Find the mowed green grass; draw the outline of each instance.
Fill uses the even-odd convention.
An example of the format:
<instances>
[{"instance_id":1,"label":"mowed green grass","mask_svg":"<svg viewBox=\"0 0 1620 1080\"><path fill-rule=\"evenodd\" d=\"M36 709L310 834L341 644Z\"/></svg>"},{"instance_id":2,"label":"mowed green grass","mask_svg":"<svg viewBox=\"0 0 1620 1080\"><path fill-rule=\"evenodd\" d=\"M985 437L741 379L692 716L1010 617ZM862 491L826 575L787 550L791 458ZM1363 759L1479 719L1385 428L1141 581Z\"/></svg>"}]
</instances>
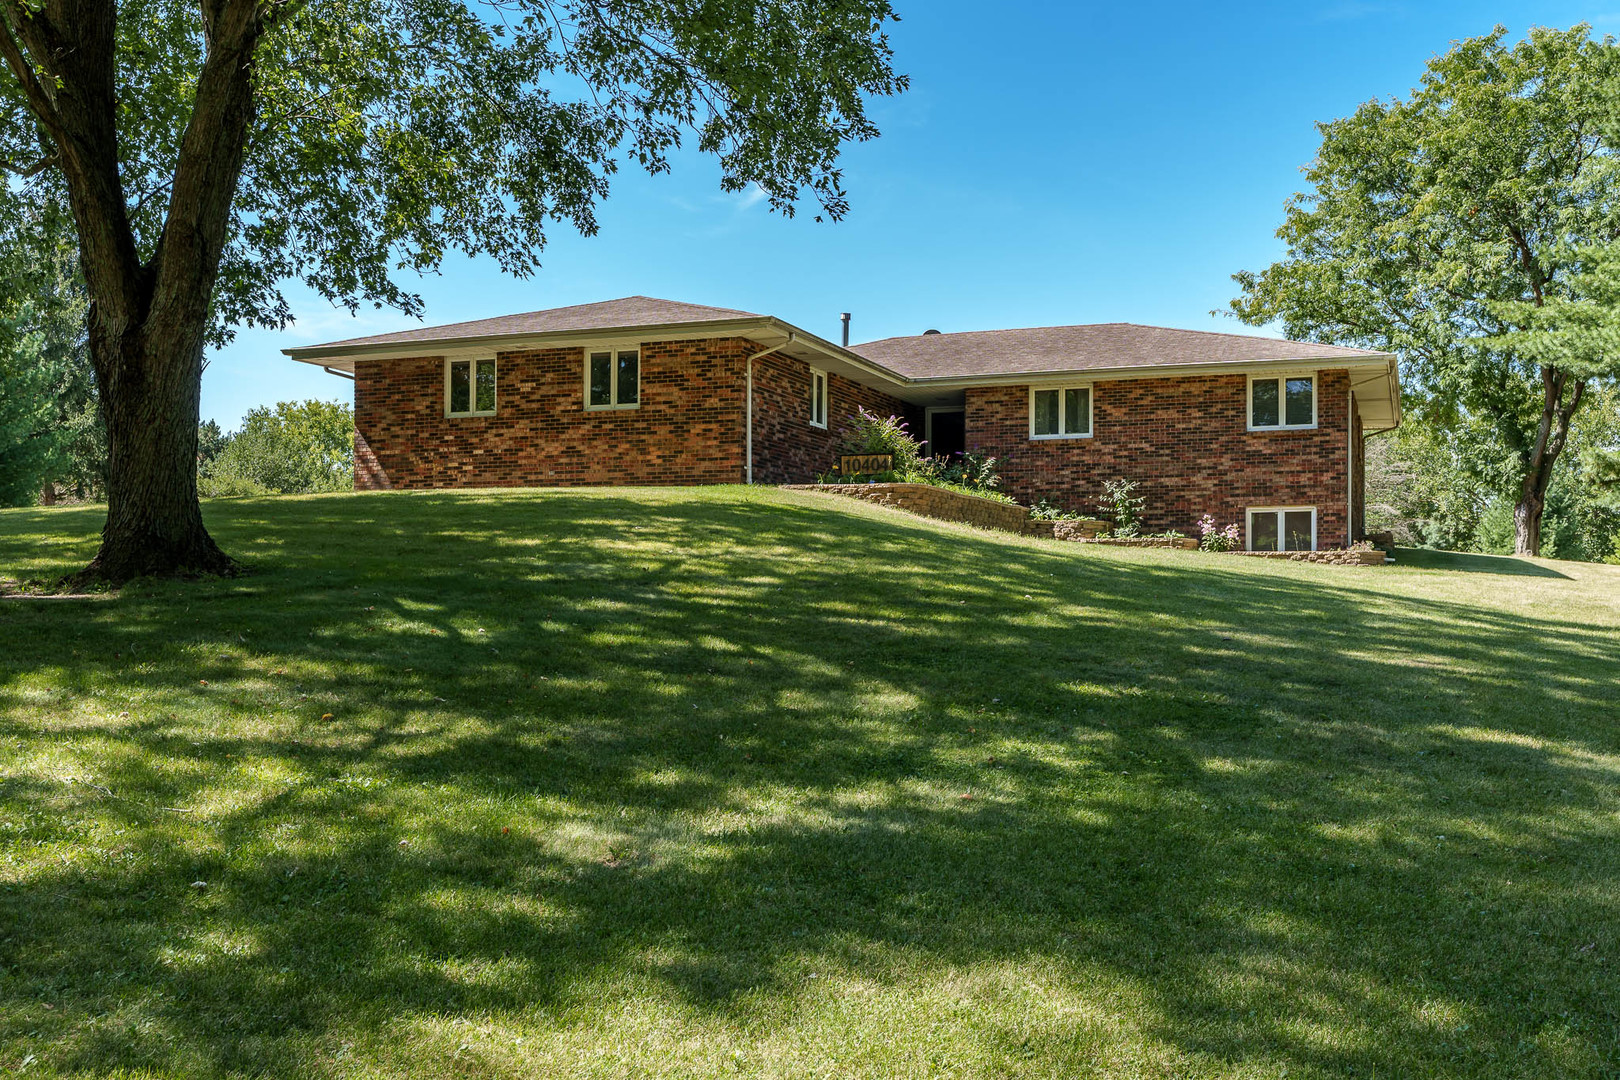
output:
<instances>
[{"instance_id":1,"label":"mowed green grass","mask_svg":"<svg viewBox=\"0 0 1620 1080\"><path fill-rule=\"evenodd\" d=\"M209 527L253 572L235 581L135 584L114 598L0 600L0 1072L69 1076L1616 1077L1620 1062L1620 568L1409 552L1391 569L1319 567L1189 553L1085 547L981 533L808 493L713 490L389 494L210 503ZM46 579L82 565L93 551L98 509L0 512L0 576Z\"/></svg>"}]
</instances>

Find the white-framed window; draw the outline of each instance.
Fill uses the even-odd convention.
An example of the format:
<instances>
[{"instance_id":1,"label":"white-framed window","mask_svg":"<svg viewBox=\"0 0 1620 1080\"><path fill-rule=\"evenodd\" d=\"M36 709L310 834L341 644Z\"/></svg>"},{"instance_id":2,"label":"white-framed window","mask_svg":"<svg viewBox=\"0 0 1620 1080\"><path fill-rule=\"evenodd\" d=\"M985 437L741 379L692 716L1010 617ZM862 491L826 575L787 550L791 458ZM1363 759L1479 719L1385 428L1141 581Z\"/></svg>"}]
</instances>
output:
<instances>
[{"instance_id":1,"label":"white-framed window","mask_svg":"<svg viewBox=\"0 0 1620 1080\"><path fill-rule=\"evenodd\" d=\"M496 359L492 357L472 359L448 359L444 371L446 417L495 416L497 405Z\"/></svg>"},{"instance_id":2,"label":"white-framed window","mask_svg":"<svg viewBox=\"0 0 1620 1080\"><path fill-rule=\"evenodd\" d=\"M1089 384L1063 387L1030 387L1030 439L1080 438L1090 437L1092 433L1092 391Z\"/></svg>"},{"instance_id":3,"label":"white-framed window","mask_svg":"<svg viewBox=\"0 0 1620 1080\"><path fill-rule=\"evenodd\" d=\"M828 425L828 412L829 406L828 381L826 372L815 368L810 368L810 425L825 429Z\"/></svg>"},{"instance_id":4,"label":"white-framed window","mask_svg":"<svg viewBox=\"0 0 1620 1080\"><path fill-rule=\"evenodd\" d=\"M1261 507L1247 509L1247 531L1248 549L1254 551L1295 551L1316 549L1316 507Z\"/></svg>"},{"instance_id":5,"label":"white-framed window","mask_svg":"<svg viewBox=\"0 0 1620 1080\"><path fill-rule=\"evenodd\" d=\"M1317 399L1314 372L1278 375L1251 376L1248 385L1248 428L1252 431L1306 429L1317 426Z\"/></svg>"},{"instance_id":6,"label":"white-framed window","mask_svg":"<svg viewBox=\"0 0 1620 1080\"><path fill-rule=\"evenodd\" d=\"M585 349L584 377L585 385L585 409L592 410L634 409L639 407L639 346L599 347Z\"/></svg>"}]
</instances>

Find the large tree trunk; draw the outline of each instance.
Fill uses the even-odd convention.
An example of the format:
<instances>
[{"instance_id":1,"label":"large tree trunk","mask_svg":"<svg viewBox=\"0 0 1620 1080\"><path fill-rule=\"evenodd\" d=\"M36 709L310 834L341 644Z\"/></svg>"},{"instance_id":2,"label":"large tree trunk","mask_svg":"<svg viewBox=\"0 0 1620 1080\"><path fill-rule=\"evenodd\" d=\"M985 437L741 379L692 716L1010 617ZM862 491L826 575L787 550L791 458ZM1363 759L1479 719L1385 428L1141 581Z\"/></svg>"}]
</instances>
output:
<instances>
[{"instance_id":1,"label":"large tree trunk","mask_svg":"<svg viewBox=\"0 0 1620 1080\"><path fill-rule=\"evenodd\" d=\"M204 528L197 493L197 429L199 409L201 352L193 347L190 357L98 357L98 369L124 372L122 385L104 397L104 411L108 432L108 514L99 551L94 560L71 580L119 583L145 575L229 574L237 569ZM134 371L149 377L132 380Z\"/></svg>"}]
</instances>

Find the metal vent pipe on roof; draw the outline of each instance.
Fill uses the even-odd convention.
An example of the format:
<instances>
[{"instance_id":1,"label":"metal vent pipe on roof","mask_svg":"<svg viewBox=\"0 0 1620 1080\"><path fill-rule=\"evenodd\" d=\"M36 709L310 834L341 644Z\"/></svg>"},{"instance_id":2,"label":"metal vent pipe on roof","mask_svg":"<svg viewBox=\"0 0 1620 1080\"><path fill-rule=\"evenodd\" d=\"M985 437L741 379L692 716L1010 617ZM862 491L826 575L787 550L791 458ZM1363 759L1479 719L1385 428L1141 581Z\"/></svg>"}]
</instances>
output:
<instances>
[{"instance_id":1,"label":"metal vent pipe on roof","mask_svg":"<svg viewBox=\"0 0 1620 1080\"><path fill-rule=\"evenodd\" d=\"M850 341L850 323L851 315L848 311L840 314L842 326L842 347L848 348Z\"/></svg>"}]
</instances>

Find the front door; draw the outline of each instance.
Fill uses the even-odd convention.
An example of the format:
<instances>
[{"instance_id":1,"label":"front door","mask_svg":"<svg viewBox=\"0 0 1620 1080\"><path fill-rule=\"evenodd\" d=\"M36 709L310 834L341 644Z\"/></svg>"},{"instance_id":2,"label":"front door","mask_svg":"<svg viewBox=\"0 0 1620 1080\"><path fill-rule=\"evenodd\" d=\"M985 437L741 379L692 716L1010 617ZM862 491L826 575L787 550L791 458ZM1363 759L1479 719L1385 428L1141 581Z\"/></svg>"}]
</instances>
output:
<instances>
[{"instance_id":1,"label":"front door","mask_svg":"<svg viewBox=\"0 0 1620 1080\"><path fill-rule=\"evenodd\" d=\"M963 409L931 409L927 411L926 452L931 457L943 456L954 461L965 451L965 413Z\"/></svg>"}]
</instances>

